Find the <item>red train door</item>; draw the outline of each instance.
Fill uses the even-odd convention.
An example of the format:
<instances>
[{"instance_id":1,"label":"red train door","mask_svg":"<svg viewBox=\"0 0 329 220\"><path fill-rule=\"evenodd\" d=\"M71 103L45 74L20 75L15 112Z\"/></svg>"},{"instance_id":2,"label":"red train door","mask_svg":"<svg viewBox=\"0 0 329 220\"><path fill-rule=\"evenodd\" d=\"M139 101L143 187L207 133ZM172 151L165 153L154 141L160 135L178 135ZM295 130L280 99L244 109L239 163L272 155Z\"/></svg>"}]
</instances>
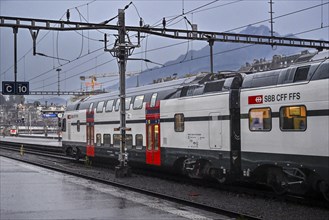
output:
<instances>
[{"instance_id":1,"label":"red train door","mask_svg":"<svg viewBox=\"0 0 329 220\"><path fill-rule=\"evenodd\" d=\"M157 101L154 107L150 107L149 103L146 104L146 164L161 166L161 161L160 136L160 101Z\"/></svg>"},{"instance_id":2,"label":"red train door","mask_svg":"<svg viewBox=\"0 0 329 220\"><path fill-rule=\"evenodd\" d=\"M94 111L88 111L87 109L86 116L86 155L89 156L94 157L95 153L94 144Z\"/></svg>"}]
</instances>

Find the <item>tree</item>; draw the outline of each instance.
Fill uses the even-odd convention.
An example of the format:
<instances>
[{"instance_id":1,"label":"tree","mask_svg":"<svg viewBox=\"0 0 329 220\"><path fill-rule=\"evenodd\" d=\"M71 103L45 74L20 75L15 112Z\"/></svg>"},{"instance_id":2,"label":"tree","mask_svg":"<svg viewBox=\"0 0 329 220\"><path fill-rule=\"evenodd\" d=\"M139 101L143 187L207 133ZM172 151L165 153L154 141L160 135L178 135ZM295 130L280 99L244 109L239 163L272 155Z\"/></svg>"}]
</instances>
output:
<instances>
[{"instance_id":1,"label":"tree","mask_svg":"<svg viewBox=\"0 0 329 220\"><path fill-rule=\"evenodd\" d=\"M9 98L9 102L12 107L14 104L23 104L25 103L25 99L23 95L10 95Z\"/></svg>"},{"instance_id":2,"label":"tree","mask_svg":"<svg viewBox=\"0 0 329 220\"><path fill-rule=\"evenodd\" d=\"M41 105L40 101L34 101L33 105L35 108Z\"/></svg>"},{"instance_id":3,"label":"tree","mask_svg":"<svg viewBox=\"0 0 329 220\"><path fill-rule=\"evenodd\" d=\"M5 98L1 93L0 98L0 104L1 106L5 106L6 104L6 99Z\"/></svg>"}]
</instances>

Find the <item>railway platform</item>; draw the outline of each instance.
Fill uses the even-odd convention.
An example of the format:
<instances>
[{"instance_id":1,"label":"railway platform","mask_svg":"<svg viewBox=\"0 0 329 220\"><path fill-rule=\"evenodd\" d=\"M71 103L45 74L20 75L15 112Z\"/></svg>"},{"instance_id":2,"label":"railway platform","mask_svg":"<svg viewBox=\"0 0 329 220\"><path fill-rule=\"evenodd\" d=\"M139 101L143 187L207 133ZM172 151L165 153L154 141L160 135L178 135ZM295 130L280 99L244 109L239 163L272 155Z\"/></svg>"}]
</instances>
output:
<instances>
[{"instance_id":1,"label":"railway platform","mask_svg":"<svg viewBox=\"0 0 329 220\"><path fill-rule=\"evenodd\" d=\"M150 220L156 219L160 220L181 219L227 219L214 214L155 198L137 193L79 178L27 164L3 157L0 157L0 178L1 194L0 198L1 210L0 215L2 219L40 219L44 220L49 219L110 219L127 220L132 219L137 220L141 219Z\"/></svg>"},{"instance_id":2,"label":"railway platform","mask_svg":"<svg viewBox=\"0 0 329 220\"><path fill-rule=\"evenodd\" d=\"M57 140L58 139L50 138L43 138L37 135L30 135L28 136L20 137L4 136L6 137L0 136L0 141L15 142L21 143L42 145L45 144L51 146L58 147L62 147L62 142Z\"/></svg>"}]
</instances>

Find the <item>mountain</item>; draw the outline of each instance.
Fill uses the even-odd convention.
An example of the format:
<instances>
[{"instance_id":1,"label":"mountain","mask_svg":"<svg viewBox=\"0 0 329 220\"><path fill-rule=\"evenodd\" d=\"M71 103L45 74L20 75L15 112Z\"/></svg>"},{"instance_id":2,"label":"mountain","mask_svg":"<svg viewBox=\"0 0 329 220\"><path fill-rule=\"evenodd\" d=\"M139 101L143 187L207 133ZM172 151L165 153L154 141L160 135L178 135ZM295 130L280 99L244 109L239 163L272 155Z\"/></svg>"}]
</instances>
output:
<instances>
[{"instance_id":1,"label":"mountain","mask_svg":"<svg viewBox=\"0 0 329 220\"><path fill-rule=\"evenodd\" d=\"M254 45L235 43L215 42L213 48L214 72L225 70L237 70L247 62L251 63L255 59L265 58L270 61L274 55L289 55L299 53L303 49L295 47L272 47L268 45ZM174 60L169 61L164 64L164 67L143 71L139 76L139 85L146 85L152 83L154 79L164 78L172 75L176 73L179 77L181 77L188 73L210 72L210 49L208 45L199 50L189 51L187 55L183 54ZM270 29L266 26L262 25L260 26L249 26L240 32L240 34L245 34L266 36L270 34ZM127 79L127 88L137 86L137 77L135 76ZM118 84L105 89L113 90L118 88ZM290 34L289 37L296 37ZM276 33L276 36L282 36ZM193 60L191 55L193 52Z\"/></svg>"},{"instance_id":2,"label":"mountain","mask_svg":"<svg viewBox=\"0 0 329 220\"><path fill-rule=\"evenodd\" d=\"M29 99L29 97L28 96L24 96L26 97L26 102L31 103L32 103L36 101L39 101L43 106L47 101L47 105L50 106L51 104L56 105L66 105L67 101L65 98L56 97L52 97L37 99Z\"/></svg>"}]
</instances>

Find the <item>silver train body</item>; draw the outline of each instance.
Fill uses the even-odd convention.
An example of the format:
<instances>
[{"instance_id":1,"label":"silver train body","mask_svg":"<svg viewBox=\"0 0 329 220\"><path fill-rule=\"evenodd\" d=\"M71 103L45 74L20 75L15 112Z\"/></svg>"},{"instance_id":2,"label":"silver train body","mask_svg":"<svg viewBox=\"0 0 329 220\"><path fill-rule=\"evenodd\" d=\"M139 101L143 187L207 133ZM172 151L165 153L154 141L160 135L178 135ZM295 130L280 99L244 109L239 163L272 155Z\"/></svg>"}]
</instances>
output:
<instances>
[{"instance_id":1,"label":"silver train body","mask_svg":"<svg viewBox=\"0 0 329 220\"><path fill-rule=\"evenodd\" d=\"M126 104L127 112L127 125L132 131L127 131L126 144L129 163L133 166L145 166L177 171L194 178L212 177L220 182L245 180L270 185L278 194L293 190L306 191L312 190L320 192L328 199L329 193L329 68L328 50L316 55L307 62L292 65L286 68L271 71L248 74L229 74L225 76L212 74L177 80L127 90ZM78 158L85 157L117 161L120 143L120 132L115 129L119 127L119 104L117 91L112 93L93 96L74 103L68 107L63 120L63 147L66 153Z\"/></svg>"}]
</instances>

